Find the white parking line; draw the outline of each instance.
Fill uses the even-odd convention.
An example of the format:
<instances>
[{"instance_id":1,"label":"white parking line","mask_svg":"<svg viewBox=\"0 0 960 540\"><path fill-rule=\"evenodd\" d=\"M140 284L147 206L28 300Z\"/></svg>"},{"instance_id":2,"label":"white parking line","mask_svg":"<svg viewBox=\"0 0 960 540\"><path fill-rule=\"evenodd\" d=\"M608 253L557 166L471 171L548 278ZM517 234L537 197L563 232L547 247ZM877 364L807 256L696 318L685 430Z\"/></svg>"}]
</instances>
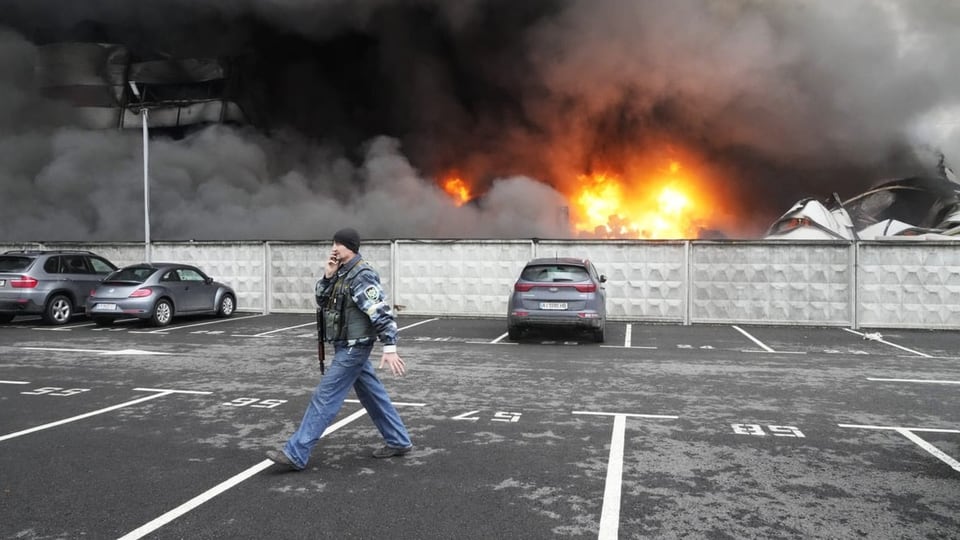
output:
<instances>
[{"instance_id":1,"label":"white parking line","mask_svg":"<svg viewBox=\"0 0 960 540\"><path fill-rule=\"evenodd\" d=\"M397 329L400 331L418 326L424 324L435 321L439 320L439 318L433 318L417 322Z\"/></svg>"},{"instance_id":2,"label":"white parking line","mask_svg":"<svg viewBox=\"0 0 960 540\"><path fill-rule=\"evenodd\" d=\"M500 342L507 337L508 337L508 333L504 333L489 343L494 344L496 344Z\"/></svg>"},{"instance_id":3,"label":"white parking line","mask_svg":"<svg viewBox=\"0 0 960 540\"><path fill-rule=\"evenodd\" d=\"M174 355L174 353L148 351L133 349L128 349L112 351L107 350L87 349L55 348L53 347L21 347L22 350L48 351L55 352L79 352L94 353L107 356L135 356L158 355Z\"/></svg>"},{"instance_id":4,"label":"white parking line","mask_svg":"<svg viewBox=\"0 0 960 540\"><path fill-rule=\"evenodd\" d=\"M870 337L869 339L876 341L922 357L928 358L932 358L932 356L888 341L881 338ZM844 331L863 337L864 339L868 339L868 335L848 328L843 328Z\"/></svg>"},{"instance_id":5,"label":"white parking line","mask_svg":"<svg viewBox=\"0 0 960 540\"><path fill-rule=\"evenodd\" d=\"M151 389L137 388L138 391L150 391L158 393L105 408L35 427L2 436L0 436L0 441L7 440L31 433L55 427L119 409L144 402L175 393L205 393L209 394L209 392L199 392L168 390Z\"/></svg>"},{"instance_id":6,"label":"white parking line","mask_svg":"<svg viewBox=\"0 0 960 540\"><path fill-rule=\"evenodd\" d=\"M0 384L22 385L29 384L29 382L27 381L4 381L0 380Z\"/></svg>"},{"instance_id":7,"label":"white parking line","mask_svg":"<svg viewBox=\"0 0 960 540\"><path fill-rule=\"evenodd\" d=\"M284 331L289 330L300 328L316 324L316 322L311 322L299 325L281 328L252 335L234 335L237 337L261 337Z\"/></svg>"},{"instance_id":8,"label":"white parking line","mask_svg":"<svg viewBox=\"0 0 960 540\"><path fill-rule=\"evenodd\" d=\"M608 467L605 484L598 538L603 539L617 539L619 526L624 446L626 417L618 414L614 419L614 424L611 439L608 461Z\"/></svg>"},{"instance_id":9,"label":"white parking line","mask_svg":"<svg viewBox=\"0 0 960 540\"><path fill-rule=\"evenodd\" d=\"M659 415L579 411L571 411L576 415L614 416L614 423L608 460L608 466L600 522L598 539L613 540L617 539L619 526L625 431L627 417L666 419L676 419L680 417L671 415Z\"/></svg>"},{"instance_id":10,"label":"white parking line","mask_svg":"<svg viewBox=\"0 0 960 540\"><path fill-rule=\"evenodd\" d=\"M67 328L79 328L84 327L95 326L96 324L97 323L90 322L88 323L83 323L79 324L71 325Z\"/></svg>"},{"instance_id":11,"label":"white parking line","mask_svg":"<svg viewBox=\"0 0 960 540\"><path fill-rule=\"evenodd\" d=\"M267 459L240 473L153 520L123 536L118 540L131 540L141 538L178 518L203 504L273 465L272 461ZM361 417L366 414L366 409L360 409L342 420L328 427L320 437L324 437Z\"/></svg>"},{"instance_id":12,"label":"white parking line","mask_svg":"<svg viewBox=\"0 0 960 540\"><path fill-rule=\"evenodd\" d=\"M632 337L632 324L628 323L627 322L625 330L625 334L624 347L629 348L631 347Z\"/></svg>"},{"instance_id":13,"label":"white parking line","mask_svg":"<svg viewBox=\"0 0 960 540\"><path fill-rule=\"evenodd\" d=\"M765 344L750 334L739 327L735 325L731 327L739 332L759 346L768 352L775 353L776 351Z\"/></svg>"},{"instance_id":14,"label":"white parking line","mask_svg":"<svg viewBox=\"0 0 960 540\"><path fill-rule=\"evenodd\" d=\"M158 392L180 394L205 395L210 395L213 393L209 391L178 390L174 389L167 389L147 388L139 387L133 389L137 391Z\"/></svg>"},{"instance_id":15,"label":"white parking line","mask_svg":"<svg viewBox=\"0 0 960 540\"><path fill-rule=\"evenodd\" d=\"M155 519L123 536L118 540L133 540L141 538L169 523L255 475L271 467L273 462L267 459L242 472ZM342 420L328 427L320 437L324 437L347 425L366 414L366 409L360 409ZM422 403L408 404L394 401L394 405L426 406ZM358 402L355 400L345 400L351 402Z\"/></svg>"},{"instance_id":16,"label":"white parking line","mask_svg":"<svg viewBox=\"0 0 960 540\"><path fill-rule=\"evenodd\" d=\"M783 354L804 355L808 353L805 351L772 351L777 354ZM771 351L759 350L746 349L742 349L741 352L749 353L766 354Z\"/></svg>"},{"instance_id":17,"label":"white parking line","mask_svg":"<svg viewBox=\"0 0 960 540\"><path fill-rule=\"evenodd\" d=\"M130 333L157 334L165 334L175 330L179 330L184 329L215 324L219 324L233 321L241 319L265 317L268 314L256 314L241 317L221 318L221 319L188 325L164 327L156 330L148 331L130 331Z\"/></svg>"},{"instance_id":18,"label":"white parking line","mask_svg":"<svg viewBox=\"0 0 960 540\"><path fill-rule=\"evenodd\" d=\"M426 407L426 403L408 402L403 402L393 401L392 403L396 406ZM344 399L345 402L361 404L360 400L351 399Z\"/></svg>"},{"instance_id":19,"label":"white parking line","mask_svg":"<svg viewBox=\"0 0 960 540\"><path fill-rule=\"evenodd\" d=\"M844 424L838 424L839 427L879 430L885 430L896 431L938 459L942 461L955 470L960 472L960 463L920 437L914 432L951 433L960 433L960 430L929 428L913 428L889 426L856 425Z\"/></svg>"},{"instance_id":20,"label":"white parking line","mask_svg":"<svg viewBox=\"0 0 960 540\"><path fill-rule=\"evenodd\" d=\"M267 459L190 500L178 507L134 530L121 537L120 540L129 540L141 538L169 523L220 494L228 490L273 465L273 461Z\"/></svg>"},{"instance_id":21,"label":"white parking line","mask_svg":"<svg viewBox=\"0 0 960 540\"><path fill-rule=\"evenodd\" d=\"M907 379L885 378L868 378L866 379L871 381L890 382L920 383L937 384L956 384L960 385L960 381L934 380Z\"/></svg>"},{"instance_id":22,"label":"white parking line","mask_svg":"<svg viewBox=\"0 0 960 540\"><path fill-rule=\"evenodd\" d=\"M894 431L905 430L916 432L947 433L960 433L960 430L939 428L923 428L913 427L891 426L859 425L849 424L838 424L839 427L879 430L890 430Z\"/></svg>"},{"instance_id":23,"label":"white parking line","mask_svg":"<svg viewBox=\"0 0 960 540\"><path fill-rule=\"evenodd\" d=\"M910 431L910 430L899 429L895 430L919 446L932 455L945 463L955 470L960 472L960 462L952 458L934 446Z\"/></svg>"},{"instance_id":24,"label":"white parking line","mask_svg":"<svg viewBox=\"0 0 960 540\"><path fill-rule=\"evenodd\" d=\"M639 414L637 413L618 413L602 412L580 411L572 411L571 414L578 415L610 416L622 416L639 418L662 419L678 419L680 416L672 415Z\"/></svg>"},{"instance_id":25,"label":"white parking line","mask_svg":"<svg viewBox=\"0 0 960 540\"><path fill-rule=\"evenodd\" d=\"M234 334L233 337L262 337L283 331L306 327L317 324L313 321L308 323L273 330L252 335ZM429 322L438 320L438 318L434 318L414 323L402 328L398 328L398 331L417 326ZM313 334L297 335L296 337L314 337Z\"/></svg>"}]
</instances>

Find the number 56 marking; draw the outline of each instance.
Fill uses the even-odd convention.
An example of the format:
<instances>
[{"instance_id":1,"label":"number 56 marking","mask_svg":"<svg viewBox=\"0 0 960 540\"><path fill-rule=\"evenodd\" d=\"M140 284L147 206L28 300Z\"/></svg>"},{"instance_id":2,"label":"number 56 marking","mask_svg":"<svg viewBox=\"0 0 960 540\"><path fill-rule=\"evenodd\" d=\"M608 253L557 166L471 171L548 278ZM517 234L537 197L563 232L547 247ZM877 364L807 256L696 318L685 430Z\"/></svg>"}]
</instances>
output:
<instances>
[{"instance_id":1,"label":"number 56 marking","mask_svg":"<svg viewBox=\"0 0 960 540\"><path fill-rule=\"evenodd\" d=\"M791 437L802 438L806 436L796 427L792 426L784 426L768 425L767 428L773 436L782 437ZM731 424L734 433L740 435L746 435L763 436L767 435L762 426L757 424Z\"/></svg>"}]
</instances>

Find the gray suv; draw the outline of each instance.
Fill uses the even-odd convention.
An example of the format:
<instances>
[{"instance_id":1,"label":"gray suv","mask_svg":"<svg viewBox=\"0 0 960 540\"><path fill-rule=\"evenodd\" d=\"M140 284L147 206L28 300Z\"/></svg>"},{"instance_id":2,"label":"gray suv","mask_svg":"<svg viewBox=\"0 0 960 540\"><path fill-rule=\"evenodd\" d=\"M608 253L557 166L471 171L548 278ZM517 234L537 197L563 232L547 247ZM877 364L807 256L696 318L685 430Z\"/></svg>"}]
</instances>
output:
<instances>
[{"instance_id":1,"label":"gray suv","mask_svg":"<svg viewBox=\"0 0 960 540\"><path fill-rule=\"evenodd\" d=\"M537 327L588 331L596 342L603 342L605 338L606 306L605 276L599 273L589 259L561 258L536 258L526 264L516 282L508 303L507 323L509 339L516 340L520 338L523 331Z\"/></svg>"},{"instance_id":2,"label":"gray suv","mask_svg":"<svg viewBox=\"0 0 960 540\"><path fill-rule=\"evenodd\" d=\"M85 251L63 251L23 250L19 251L8 251L0 255L0 323L6 323L20 315L39 314L47 324L57 325L66 324L75 313L83 311L90 291L107 275L118 268L104 257Z\"/></svg>"}]
</instances>

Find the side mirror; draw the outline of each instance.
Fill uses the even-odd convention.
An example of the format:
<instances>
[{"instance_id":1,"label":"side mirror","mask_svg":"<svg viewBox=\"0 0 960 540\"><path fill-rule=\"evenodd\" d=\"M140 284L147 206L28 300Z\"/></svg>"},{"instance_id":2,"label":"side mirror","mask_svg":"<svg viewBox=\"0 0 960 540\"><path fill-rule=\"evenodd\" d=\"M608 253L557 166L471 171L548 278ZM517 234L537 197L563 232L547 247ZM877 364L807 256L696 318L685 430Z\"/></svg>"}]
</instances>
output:
<instances>
[{"instance_id":1,"label":"side mirror","mask_svg":"<svg viewBox=\"0 0 960 540\"><path fill-rule=\"evenodd\" d=\"M207 285L209 285L214 281L213 278L208 276L204 279L204 283Z\"/></svg>"},{"instance_id":2,"label":"side mirror","mask_svg":"<svg viewBox=\"0 0 960 540\"><path fill-rule=\"evenodd\" d=\"M607 281L607 277L605 275L601 274L599 277L599 281L602 283L604 283Z\"/></svg>"}]
</instances>

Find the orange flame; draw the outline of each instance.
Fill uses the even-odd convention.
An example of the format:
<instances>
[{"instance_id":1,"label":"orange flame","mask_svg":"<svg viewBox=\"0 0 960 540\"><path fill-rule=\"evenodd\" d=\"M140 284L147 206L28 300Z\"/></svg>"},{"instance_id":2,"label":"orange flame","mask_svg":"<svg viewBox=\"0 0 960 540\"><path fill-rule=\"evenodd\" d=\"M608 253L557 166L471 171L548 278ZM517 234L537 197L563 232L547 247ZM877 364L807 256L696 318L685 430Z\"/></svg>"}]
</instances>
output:
<instances>
[{"instance_id":1,"label":"orange flame","mask_svg":"<svg viewBox=\"0 0 960 540\"><path fill-rule=\"evenodd\" d=\"M578 176L579 190L572 196L574 228L577 232L606 237L630 237L660 239L696 238L700 227L700 218L709 211L710 203L706 196L698 192L696 184L683 170L679 162L673 161L660 175L640 180L627 181L609 173L599 173Z\"/></svg>"},{"instance_id":2,"label":"orange flame","mask_svg":"<svg viewBox=\"0 0 960 540\"><path fill-rule=\"evenodd\" d=\"M470 201L473 197L467 184L459 177L454 176L449 178L444 181L443 186L444 191L451 196L458 207Z\"/></svg>"},{"instance_id":3,"label":"orange flame","mask_svg":"<svg viewBox=\"0 0 960 540\"><path fill-rule=\"evenodd\" d=\"M679 160L674 159L659 167L651 167L648 160L641 167L639 159L629 173L622 176L607 172L578 175L575 185L565 193L568 203L570 233L576 235L601 238L688 239L698 238L706 228L704 224L717 225L711 222L718 219L718 207L712 194L704 188L706 178L682 166ZM452 172L437 182L459 208L476 197L471 184L458 174Z\"/></svg>"}]
</instances>

